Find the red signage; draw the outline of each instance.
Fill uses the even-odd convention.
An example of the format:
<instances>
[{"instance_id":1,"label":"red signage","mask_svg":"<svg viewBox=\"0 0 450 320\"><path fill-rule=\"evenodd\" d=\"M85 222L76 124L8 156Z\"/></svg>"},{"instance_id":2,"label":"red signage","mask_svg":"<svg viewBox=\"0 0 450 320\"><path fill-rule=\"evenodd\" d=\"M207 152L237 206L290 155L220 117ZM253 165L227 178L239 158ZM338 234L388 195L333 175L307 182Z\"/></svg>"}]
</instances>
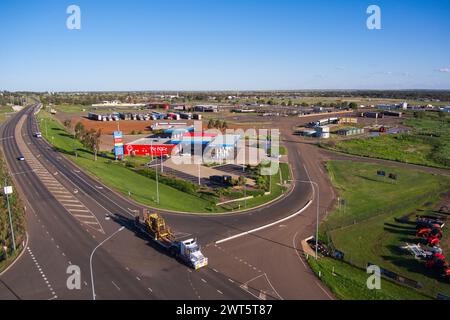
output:
<instances>
[{"instance_id":1,"label":"red signage","mask_svg":"<svg viewBox=\"0 0 450 320\"><path fill-rule=\"evenodd\" d=\"M159 156L170 155L175 145L152 145L154 146L148 145L133 145L129 144L131 145L125 145L124 148L125 155L148 156L155 156L155 157Z\"/></svg>"}]
</instances>

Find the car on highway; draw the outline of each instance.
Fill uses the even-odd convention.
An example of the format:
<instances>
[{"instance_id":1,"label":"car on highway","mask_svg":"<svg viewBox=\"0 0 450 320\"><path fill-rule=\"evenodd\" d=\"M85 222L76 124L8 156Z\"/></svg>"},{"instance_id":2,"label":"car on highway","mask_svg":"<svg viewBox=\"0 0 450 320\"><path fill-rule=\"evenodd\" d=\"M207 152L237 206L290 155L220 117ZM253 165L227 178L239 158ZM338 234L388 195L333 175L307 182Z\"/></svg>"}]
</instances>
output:
<instances>
[{"instance_id":1,"label":"car on highway","mask_svg":"<svg viewBox=\"0 0 450 320\"><path fill-rule=\"evenodd\" d=\"M43 135L39 132L38 132L33 135L37 138L41 138L42 136Z\"/></svg>"},{"instance_id":2,"label":"car on highway","mask_svg":"<svg viewBox=\"0 0 450 320\"><path fill-rule=\"evenodd\" d=\"M25 161L24 155L23 157L22 155L17 158L19 161Z\"/></svg>"}]
</instances>

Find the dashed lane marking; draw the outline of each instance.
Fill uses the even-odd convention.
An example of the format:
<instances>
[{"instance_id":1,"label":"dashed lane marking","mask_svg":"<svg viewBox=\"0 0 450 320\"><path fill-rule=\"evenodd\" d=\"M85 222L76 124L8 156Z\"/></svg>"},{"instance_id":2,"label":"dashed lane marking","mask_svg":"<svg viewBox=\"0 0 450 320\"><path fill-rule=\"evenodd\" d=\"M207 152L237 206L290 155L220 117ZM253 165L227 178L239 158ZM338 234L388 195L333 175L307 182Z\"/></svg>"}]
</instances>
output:
<instances>
[{"instance_id":1,"label":"dashed lane marking","mask_svg":"<svg viewBox=\"0 0 450 320\"><path fill-rule=\"evenodd\" d=\"M33 253L29 246L28 248L27 246L27 250L30 255L33 259L33 261L37 269L41 275L44 281L52 295L53 296L49 299L56 299L57 297L55 292L52 286L49 282L46 276L43 272L41 267L35 258Z\"/></svg>"},{"instance_id":2,"label":"dashed lane marking","mask_svg":"<svg viewBox=\"0 0 450 320\"><path fill-rule=\"evenodd\" d=\"M63 198L75 200L74 196L62 185L54 176L59 175L58 171L52 173L46 168L44 166L31 151L25 142L21 133L24 123L28 116L26 115L21 117L16 126L15 136L17 141L17 145L21 153L28 159L27 162L31 168L50 193L54 196L69 213L73 215L72 210L68 210L67 205L61 201ZM84 212L88 213L94 217L96 221L95 225L91 222L87 224L88 227L100 232L105 233L99 221L91 211L83 205L80 209L83 208L87 209L79 212ZM77 219L82 223L85 221Z\"/></svg>"}]
</instances>

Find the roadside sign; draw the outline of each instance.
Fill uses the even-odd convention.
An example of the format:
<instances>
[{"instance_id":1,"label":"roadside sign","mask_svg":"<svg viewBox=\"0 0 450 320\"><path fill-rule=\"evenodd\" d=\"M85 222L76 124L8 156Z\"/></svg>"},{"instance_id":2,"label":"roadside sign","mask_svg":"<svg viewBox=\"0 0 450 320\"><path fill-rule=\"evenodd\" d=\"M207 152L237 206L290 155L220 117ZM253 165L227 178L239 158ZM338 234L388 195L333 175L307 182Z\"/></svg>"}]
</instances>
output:
<instances>
[{"instance_id":1,"label":"roadside sign","mask_svg":"<svg viewBox=\"0 0 450 320\"><path fill-rule=\"evenodd\" d=\"M13 193L13 189L12 186L5 186L4 189L4 193L5 195L9 195Z\"/></svg>"},{"instance_id":2,"label":"roadside sign","mask_svg":"<svg viewBox=\"0 0 450 320\"><path fill-rule=\"evenodd\" d=\"M123 133L120 131L115 131L113 135L114 141L114 150L116 158L123 157L124 153L124 146Z\"/></svg>"}]
</instances>

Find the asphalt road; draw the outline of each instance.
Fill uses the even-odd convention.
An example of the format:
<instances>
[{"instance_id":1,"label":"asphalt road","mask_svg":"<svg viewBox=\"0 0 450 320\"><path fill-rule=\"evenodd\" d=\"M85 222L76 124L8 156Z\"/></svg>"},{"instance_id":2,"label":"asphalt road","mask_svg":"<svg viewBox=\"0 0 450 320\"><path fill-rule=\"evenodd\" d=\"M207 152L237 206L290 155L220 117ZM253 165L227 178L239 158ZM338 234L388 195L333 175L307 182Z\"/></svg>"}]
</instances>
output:
<instances>
[{"instance_id":1,"label":"asphalt road","mask_svg":"<svg viewBox=\"0 0 450 320\"><path fill-rule=\"evenodd\" d=\"M203 216L162 213L179 236L197 236L210 262L210 266L194 272L166 255L163 251L135 233L132 225L134 216L143 208L111 190L83 172L64 156L53 150L47 142L42 139L33 138L33 133L38 131L32 108L27 108L16 115L2 127L1 134L4 150L10 170L15 176L16 183L27 202L27 224L29 236L29 248L11 269L0 277L0 298L15 299L92 299L90 258L93 257L92 271L97 299L331 299L331 294L319 282L306 265L299 245L300 240L314 233L316 215L315 202L298 216L266 229L216 245L216 241L278 220L294 213L304 206L314 195L309 179L315 180L319 184L321 200L320 217L324 216L335 197L315 148L286 141L295 181L295 188L286 197L266 207L245 213L221 216ZM68 290L66 284L68 275L65 270L73 263L81 268L82 290ZM81 205L87 214L77 216L60 197L69 197ZM25 114L23 129L19 133L24 141L20 148L14 130ZM25 147L31 160L20 162L15 159L23 152ZM97 228L93 228L88 219L80 216L93 215ZM100 247L93 253L94 249L102 243Z\"/></svg>"}]
</instances>

